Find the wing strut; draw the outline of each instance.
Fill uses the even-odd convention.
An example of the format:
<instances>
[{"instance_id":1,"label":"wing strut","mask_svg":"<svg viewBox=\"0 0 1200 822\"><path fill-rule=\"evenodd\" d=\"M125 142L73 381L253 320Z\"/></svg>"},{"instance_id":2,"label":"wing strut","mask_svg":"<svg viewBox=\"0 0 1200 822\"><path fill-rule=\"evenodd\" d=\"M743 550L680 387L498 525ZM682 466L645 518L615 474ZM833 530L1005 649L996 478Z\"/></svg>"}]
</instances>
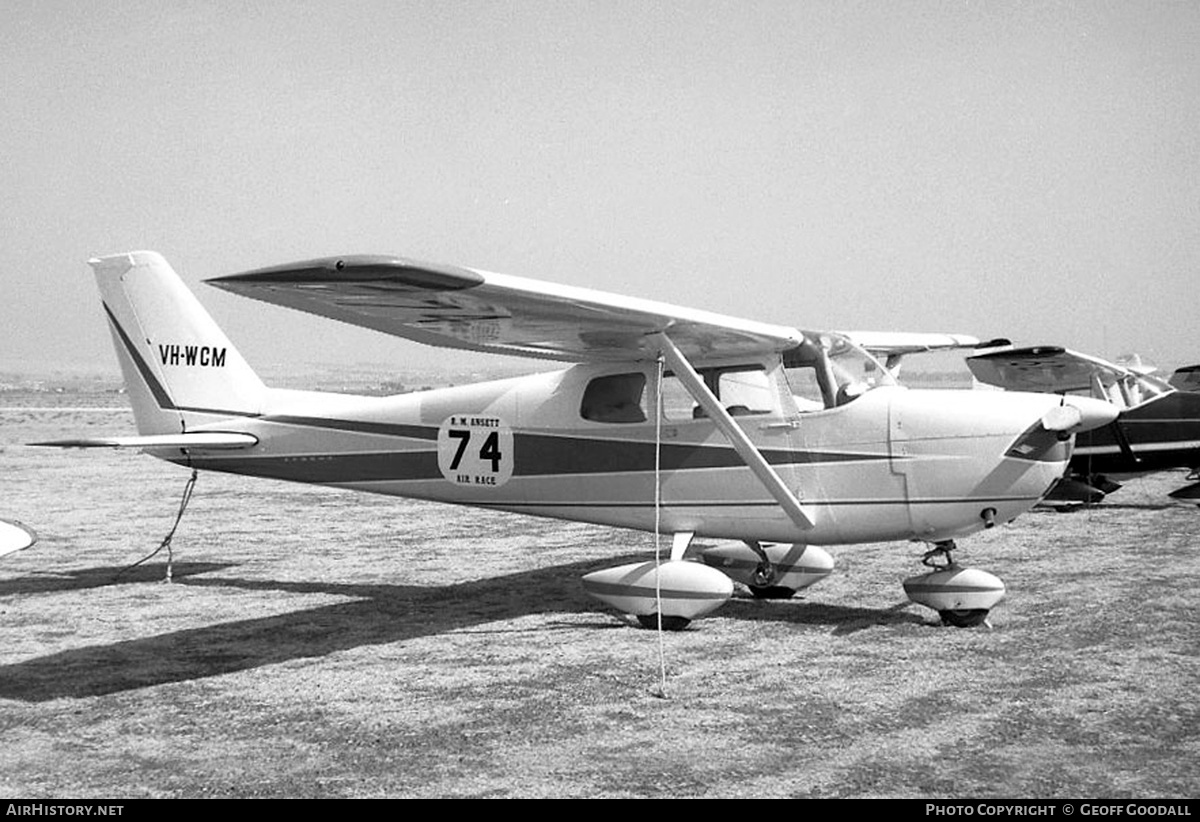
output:
<instances>
[{"instance_id":1,"label":"wing strut","mask_svg":"<svg viewBox=\"0 0 1200 822\"><path fill-rule=\"evenodd\" d=\"M660 349L668 364L692 396L730 441L741 458L796 525L803 530L811 530L814 526L799 501L707 386L686 358L665 333L659 333Z\"/></svg>"}]
</instances>

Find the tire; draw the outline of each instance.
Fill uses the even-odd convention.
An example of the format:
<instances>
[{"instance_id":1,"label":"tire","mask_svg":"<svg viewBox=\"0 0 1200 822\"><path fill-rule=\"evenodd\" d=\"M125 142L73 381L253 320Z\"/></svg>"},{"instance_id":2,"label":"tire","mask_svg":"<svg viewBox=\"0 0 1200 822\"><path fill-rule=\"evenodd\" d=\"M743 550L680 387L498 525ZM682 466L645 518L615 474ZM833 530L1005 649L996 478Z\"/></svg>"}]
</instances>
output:
<instances>
[{"instance_id":1,"label":"tire","mask_svg":"<svg viewBox=\"0 0 1200 822\"><path fill-rule=\"evenodd\" d=\"M795 595L796 589L783 586L748 586L753 596L757 599L788 599Z\"/></svg>"},{"instance_id":2,"label":"tire","mask_svg":"<svg viewBox=\"0 0 1200 822\"><path fill-rule=\"evenodd\" d=\"M938 611L944 624L954 627L963 628L975 627L984 624L989 613L989 609L960 609Z\"/></svg>"},{"instance_id":3,"label":"tire","mask_svg":"<svg viewBox=\"0 0 1200 822\"><path fill-rule=\"evenodd\" d=\"M676 616L668 616L664 615L662 618L662 628L666 631L679 631L684 629L690 624L691 620L687 618ZM659 618L658 614L650 614L648 615L637 615L637 620L643 628L652 629L657 629L659 624Z\"/></svg>"}]
</instances>

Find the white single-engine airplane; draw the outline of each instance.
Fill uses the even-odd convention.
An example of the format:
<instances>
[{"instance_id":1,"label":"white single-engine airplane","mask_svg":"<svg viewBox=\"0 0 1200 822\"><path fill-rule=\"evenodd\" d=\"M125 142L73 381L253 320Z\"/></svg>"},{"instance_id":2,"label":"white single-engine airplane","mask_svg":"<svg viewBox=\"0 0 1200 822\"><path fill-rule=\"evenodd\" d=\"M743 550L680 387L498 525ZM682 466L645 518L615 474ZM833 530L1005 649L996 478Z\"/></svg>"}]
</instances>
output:
<instances>
[{"instance_id":1,"label":"white single-engine airplane","mask_svg":"<svg viewBox=\"0 0 1200 822\"><path fill-rule=\"evenodd\" d=\"M801 331L658 303L468 269L382 256L345 256L267 268L208 281L225 290L428 344L575 363L550 373L383 398L267 388L161 256L141 250L92 260L140 435L49 443L54 445L134 447L181 465L673 534L672 559L598 571L583 578L587 592L647 624L679 628L729 599L736 579L761 596L788 595L830 573L833 559L817 546L912 539L932 544L923 561L934 570L904 583L911 599L936 609L949 624L978 625L1005 591L996 577L952 563L953 540L1013 518L1034 506L1067 467L1075 433L1110 423L1117 413L1107 402L1033 394L908 390L897 385L885 368L841 334ZM693 538L733 541L690 550Z\"/></svg>"}]
</instances>

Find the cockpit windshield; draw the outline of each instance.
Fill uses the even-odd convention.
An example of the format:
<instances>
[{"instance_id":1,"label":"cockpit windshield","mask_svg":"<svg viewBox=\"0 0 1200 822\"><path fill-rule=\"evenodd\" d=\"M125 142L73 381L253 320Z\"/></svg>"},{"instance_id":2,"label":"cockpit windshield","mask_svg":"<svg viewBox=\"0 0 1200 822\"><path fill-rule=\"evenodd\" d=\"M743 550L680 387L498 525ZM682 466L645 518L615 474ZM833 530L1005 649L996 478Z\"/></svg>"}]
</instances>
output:
<instances>
[{"instance_id":1,"label":"cockpit windshield","mask_svg":"<svg viewBox=\"0 0 1200 822\"><path fill-rule=\"evenodd\" d=\"M1111 402L1119 408L1133 408L1164 394L1173 392L1176 388L1163 380L1148 374L1131 373L1119 379L1107 380L1099 377L1093 378L1090 393L1093 397Z\"/></svg>"},{"instance_id":2,"label":"cockpit windshield","mask_svg":"<svg viewBox=\"0 0 1200 822\"><path fill-rule=\"evenodd\" d=\"M894 385L895 381L885 367L864 350L845 337L831 332L811 333L805 331L803 344L784 352L785 374L799 410L803 412L827 409L847 404L871 389L883 385Z\"/></svg>"}]
</instances>

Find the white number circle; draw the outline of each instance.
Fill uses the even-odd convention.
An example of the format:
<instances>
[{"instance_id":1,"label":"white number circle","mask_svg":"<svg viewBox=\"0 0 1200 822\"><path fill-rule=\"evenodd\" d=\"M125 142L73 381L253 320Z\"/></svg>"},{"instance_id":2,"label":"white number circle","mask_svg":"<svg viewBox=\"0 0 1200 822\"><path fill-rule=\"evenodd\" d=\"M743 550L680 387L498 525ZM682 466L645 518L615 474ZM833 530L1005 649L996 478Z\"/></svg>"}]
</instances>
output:
<instances>
[{"instance_id":1,"label":"white number circle","mask_svg":"<svg viewBox=\"0 0 1200 822\"><path fill-rule=\"evenodd\" d=\"M455 414L446 419L438 430L438 459L440 471L447 480L457 485L470 486L481 489L503 485L511 478L513 469L513 433L500 417L469 414Z\"/></svg>"}]
</instances>

